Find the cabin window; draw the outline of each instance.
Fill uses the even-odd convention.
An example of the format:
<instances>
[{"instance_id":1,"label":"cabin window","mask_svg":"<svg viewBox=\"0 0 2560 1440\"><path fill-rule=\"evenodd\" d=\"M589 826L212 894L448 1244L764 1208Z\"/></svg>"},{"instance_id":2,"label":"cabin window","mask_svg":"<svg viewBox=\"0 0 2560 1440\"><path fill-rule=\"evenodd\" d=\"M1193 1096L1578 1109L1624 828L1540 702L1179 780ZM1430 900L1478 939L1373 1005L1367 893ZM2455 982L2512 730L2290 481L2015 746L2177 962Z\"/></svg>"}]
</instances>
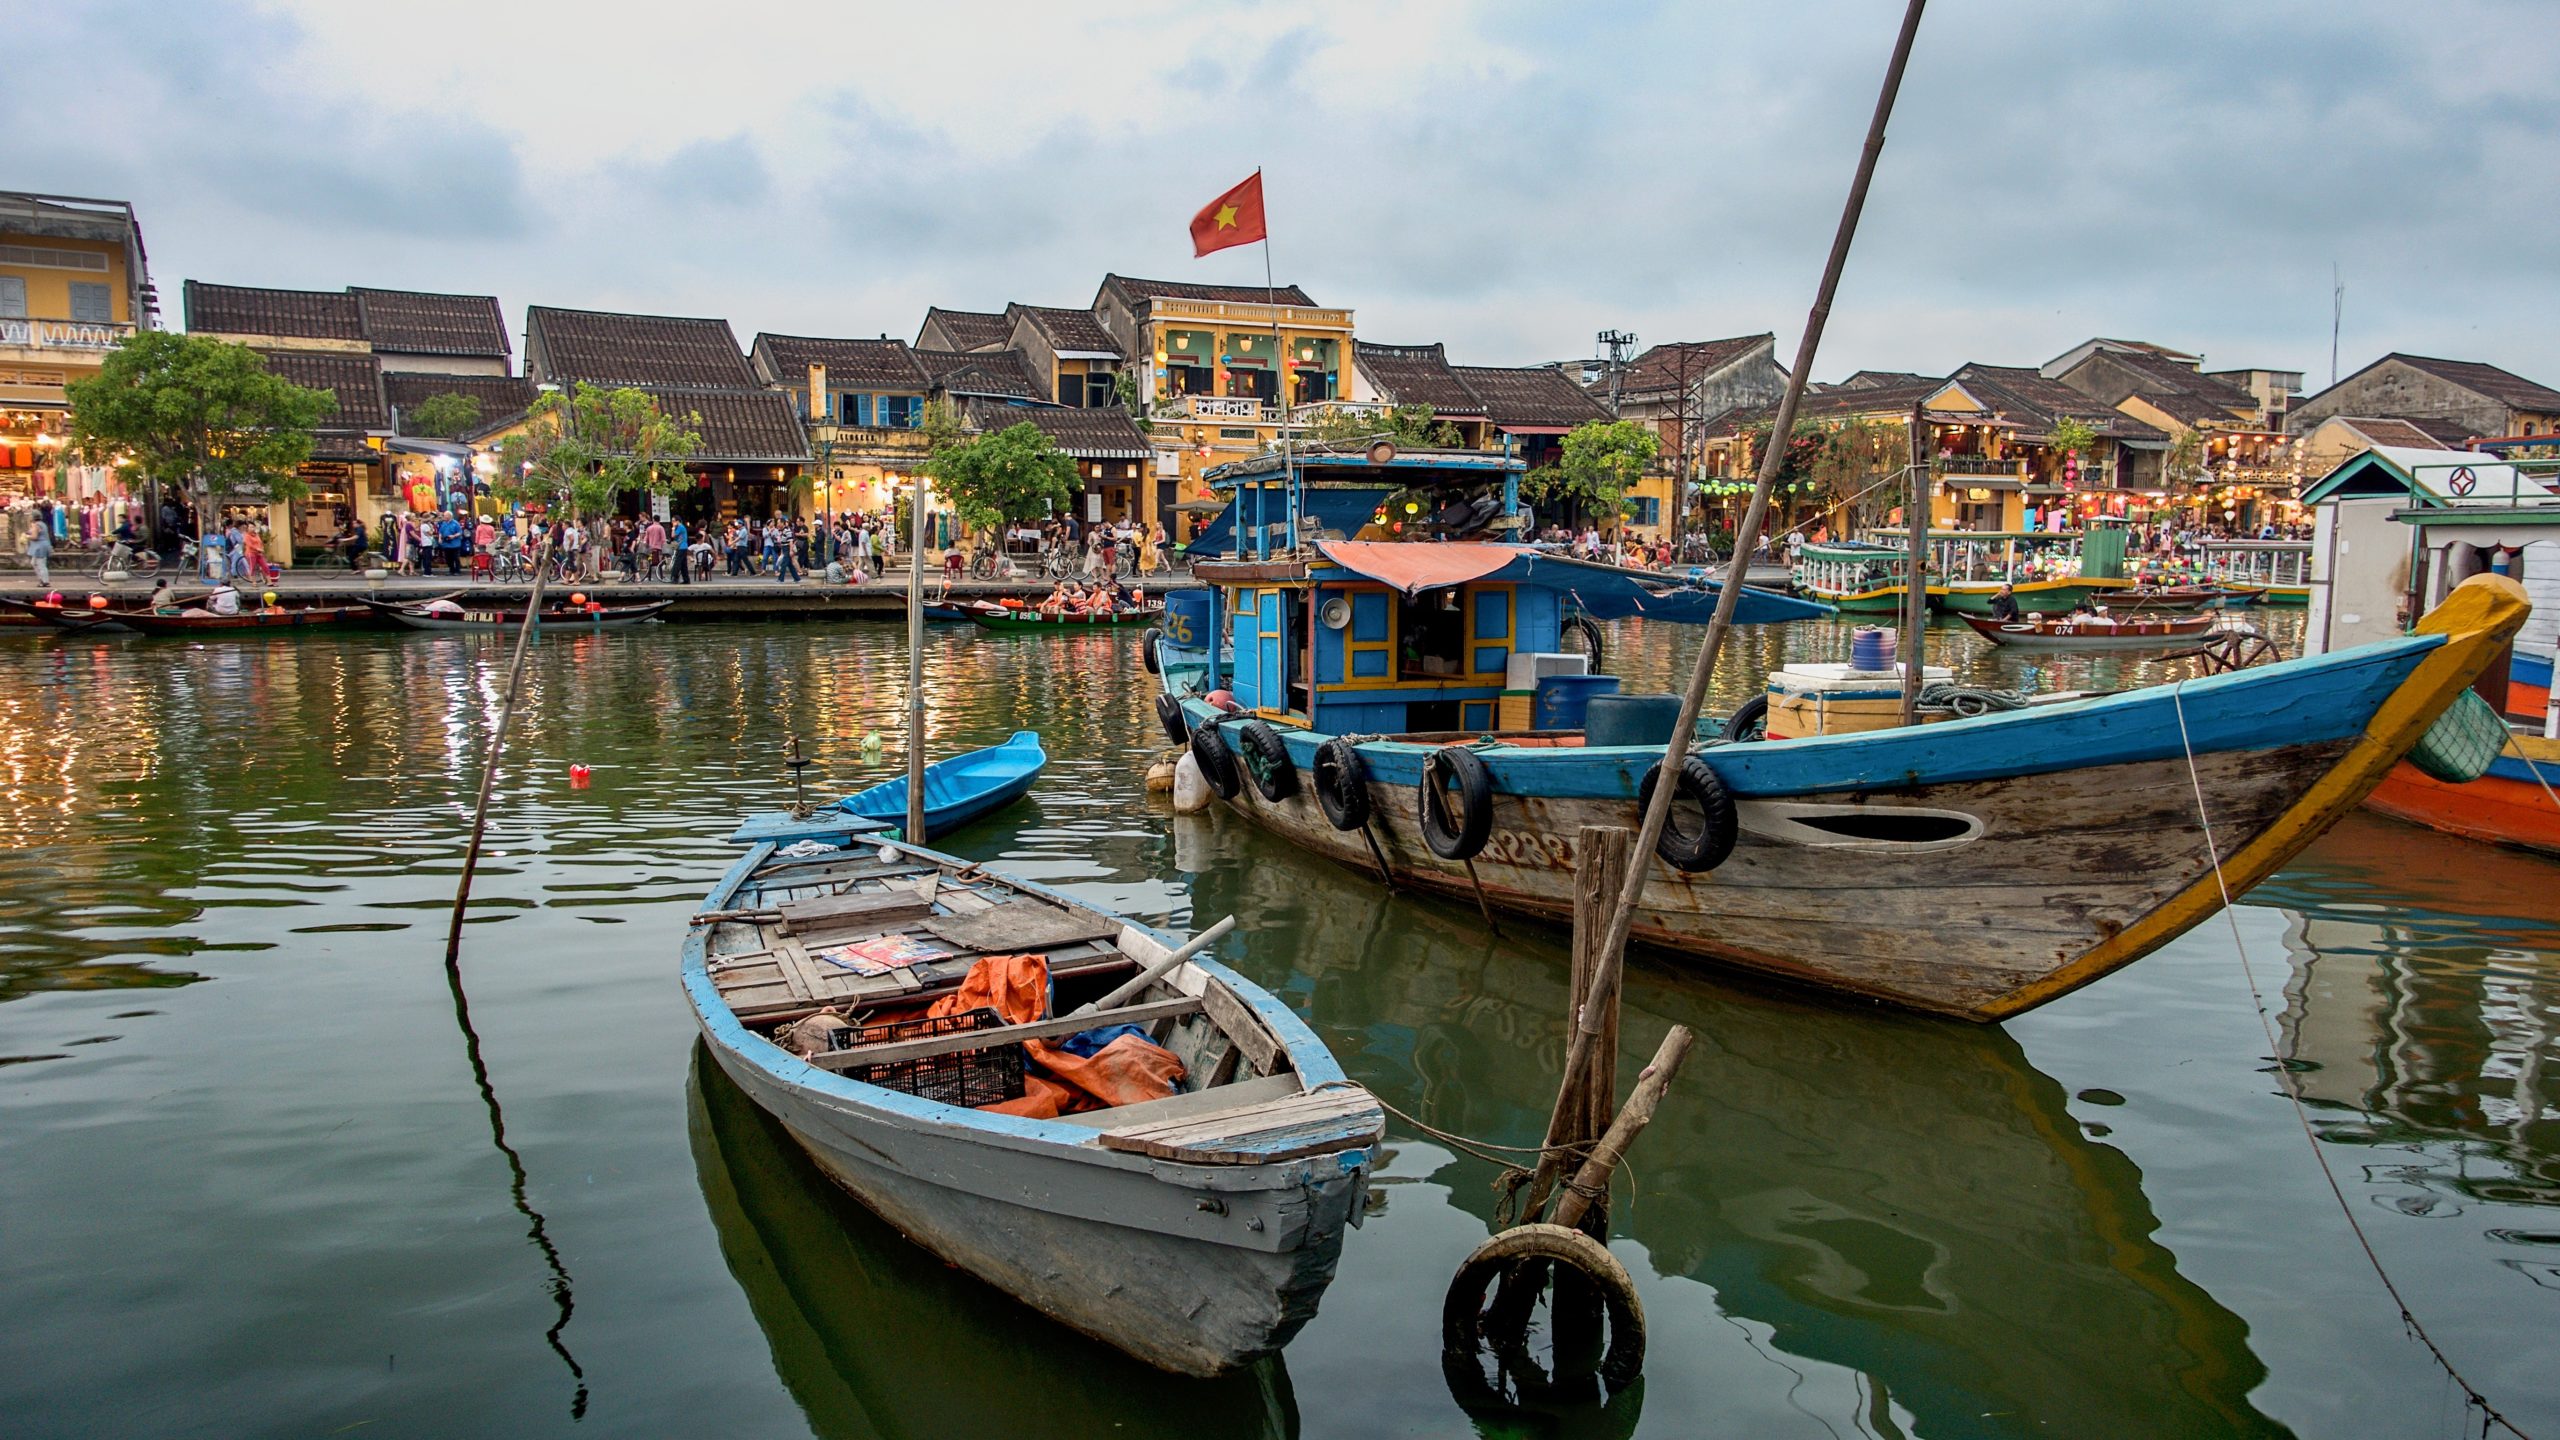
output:
<instances>
[{"instance_id":1,"label":"cabin window","mask_svg":"<svg viewBox=\"0 0 2560 1440\"><path fill-rule=\"evenodd\" d=\"M1453 588L1441 588L1402 598L1398 609L1397 628L1402 638L1399 672L1404 677L1433 678L1456 678L1465 674L1468 643L1466 619L1461 593Z\"/></svg>"}]
</instances>

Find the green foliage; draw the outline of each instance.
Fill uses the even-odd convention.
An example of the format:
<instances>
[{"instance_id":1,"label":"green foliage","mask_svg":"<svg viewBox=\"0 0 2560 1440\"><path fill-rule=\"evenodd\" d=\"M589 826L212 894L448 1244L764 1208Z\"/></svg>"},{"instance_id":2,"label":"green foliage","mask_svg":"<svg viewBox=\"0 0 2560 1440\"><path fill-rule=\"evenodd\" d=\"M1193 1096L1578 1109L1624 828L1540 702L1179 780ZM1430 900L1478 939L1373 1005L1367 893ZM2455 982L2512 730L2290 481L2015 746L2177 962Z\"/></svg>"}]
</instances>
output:
<instances>
[{"instance_id":1,"label":"green foliage","mask_svg":"<svg viewBox=\"0 0 2560 1440\"><path fill-rule=\"evenodd\" d=\"M1659 452L1659 437L1651 426L1636 420L1588 421L1563 437L1557 463L1531 471L1522 480L1522 492L1543 505L1560 502L1587 515L1616 516L1622 513L1624 492L1644 474Z\"/></svg>"},{"instance_id":2,"label":"green foliage","mask_svg":"<svg viewBox=\"0 0 2560 1440\"><path fill-rule=\"evenodd\" d=\"M672 417L660 411L654 398L637 388L610 389L580 382L573 391L544 393L531 409L525 431L509 436L498 447L499 469L491 490L507 503L539 503L580 520L606 513L625 492L664 494L684 482L684 460L699 451L698 416Z\"/></svg>"},{"instance_id":3,"label":"green foliage","mask_svg":"<svg viewBox=\"0 0 2560 1440\"><path fill-rule=\"evenodd\" d=\"M2057 455L2077 453L2085 460L2090 458L2098 439L2096 431L2083 421L2070 417L2062 417L2053 427L2048 447Z\"/></svg>"},{"instance_id":4,"label":"green foliage","mask_svg":"<svg viewBox=\"0 0 2560 1440\"><path fill-rule=\"evenodd\" d=\"M444 392L429 397L403 415L406 431L419 436L457 440L480 423L482 416L481 402L477 397L455 392Z\"/></svg>"},{"instance_id":5,"label":"green foliage","mask_svg":"<svg viewBox=\"0 0 2560 1440\"><path fill-rule=\"evenodd\" d=\"M1128 412L1141 433L1152 433L1154 423L1147 415L1135 375L1123 370L1116 377L1114 383L1114 402Z\"/></svg>"},{"instance_id":6,"label":"green foliage","mask_svg":"<svg viewBox=\"0 0 2560 1440\"><path fill-rule=\"evenodd\" d=\"M1332 408L1303 427L1303 439L1316 444L1353 449L1383 437L1400 448L1458 448L1465 442L1455 425L1437 420L1434 408L1426 403L1412 403L1372 411Z\"/></svg>"},{"instance_id":7,"label":"green foliage","mask_svg":"<svg viewBox=\"0 0 2560 1440\"><path fill-rule=\"evenodd\" d=\"M1027 421L945 446L931 456L923 467L963 524L976 529L1036 517L1070 505L1081 484L1075 462L1058 450L1045 433Z\"/></svg>"},{"instance_id":8,"label":"green foliage","mask_svg":"<svg viewBox=\"0 0 2560 1440\"><path fill-rule=\"evenodd\" d=\"M196 335L146 330L129 337L106 357L98 376L69 383L71 449L95 462L115 462L132 479L190 482L214 496L274 500L296 498L307 489L294 473L311 456L313 426L336 409L334 396L290 383L267 370L259 354L245 346Z\"/></svg>"},{"instance_id":9,"label":"green foliage","mask_svg":"<svg viewBox=\"0 0 2560 1440\"><path fill-rule=\"evenodd\" d=\"M2201 482L2206 474L2206 439L2200 432L2190 427L2177 430L2172 437L2163 461L2164 480L2169 486L2192 485Z\"/></svg>"}]
</instances>

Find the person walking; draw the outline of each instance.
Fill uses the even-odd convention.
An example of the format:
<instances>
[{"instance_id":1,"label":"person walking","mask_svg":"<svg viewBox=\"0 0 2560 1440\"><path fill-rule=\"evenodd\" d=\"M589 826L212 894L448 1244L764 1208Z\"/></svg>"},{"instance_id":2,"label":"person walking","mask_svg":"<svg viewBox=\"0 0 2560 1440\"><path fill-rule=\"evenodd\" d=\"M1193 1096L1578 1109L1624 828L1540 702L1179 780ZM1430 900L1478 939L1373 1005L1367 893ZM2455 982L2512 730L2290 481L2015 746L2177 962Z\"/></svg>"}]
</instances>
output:
<instances>
[{"instance_id":1,"label":"person walking","mask_svg":"<svg viewBox=\"0 0 2560 1440\"><path fill-rule=\"evenodd\" d=\"M668 532L663 522L653 515L641 534L641 546L645 552L646 574L651 579L659 578L663 574L668 540Z\"/></svg>"},{"instance_id":2,"label":"person walking","mask_svg":"<svg viewBox=\"0 0 2560 1440\"><path fill-rule=\"evenodd\" d=\"M797 537L775 525L769 525L765 531L767 552L772 567L771 572L772 578L779 583L797 583L803 578L797 556Z\"/></svg>"},{"instance_id":3,"label":"person walking","mask_svg":"<svg viewBox=\"0 0 2560 1440\"><path fill-rule=\"evenodd\" d=\"M450 577L459 578L462 573L461 561L464 547L464 529L458 517L451 512L445 512L436 526L437 547L442 553Z\"/></svg>"},{"instance_id":4,"label":"person walking","mask_svg":"<svg viewBox=\"0 0 2560 1440\"><path fill-rule=\"evenodd\" d=\"M51 582L49 564L54 550L51 526L46 521L40 504L35 523L31 529L24 549L31 562L35 578L39 585L49 586Z\"/></svg>"},{"instance_id":5,"label":"person walking","mask_svg":"<svg viewBox=\"0 0 2560 1440\"><path fill-rule=\"evenodd\" d=\"M689 555L689 530L681 519L675 521L669 531L669 542L672 548L672 571L671 578L674 583L689 583L691 567Z\"/></svg>"}]
</instances>

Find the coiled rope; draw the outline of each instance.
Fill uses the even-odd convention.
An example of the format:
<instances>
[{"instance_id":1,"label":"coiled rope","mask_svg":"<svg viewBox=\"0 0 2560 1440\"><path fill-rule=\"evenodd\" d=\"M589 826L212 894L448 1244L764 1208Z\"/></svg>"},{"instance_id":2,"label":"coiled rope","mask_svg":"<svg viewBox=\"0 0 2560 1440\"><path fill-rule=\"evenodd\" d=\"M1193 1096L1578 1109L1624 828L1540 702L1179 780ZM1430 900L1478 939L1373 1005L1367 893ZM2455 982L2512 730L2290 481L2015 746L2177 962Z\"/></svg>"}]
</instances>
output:
<instances>
[{"instance_id":1,"label":"coiled rope","mask_svg":"<svg viewBox=\"0 0 2560 1440\"><path fill-rule=\"evenodd\" d=\"M2357 1217L2319 1141L2291 1069L2281 1061L2279 1043L2237 919L2207 807L2183 705L2183 680L2170 687L2190 779L2226 922L2268 1044L2270 1060L2322 1176L2373 1272L2393 1301L2407 1332L2417 1339L2483 1418L2482 1434L2493 1424L2521 1440L2532 1439L2476 1389L2426 1331L2393 1281Z\"/></svg>"}]
</instances>

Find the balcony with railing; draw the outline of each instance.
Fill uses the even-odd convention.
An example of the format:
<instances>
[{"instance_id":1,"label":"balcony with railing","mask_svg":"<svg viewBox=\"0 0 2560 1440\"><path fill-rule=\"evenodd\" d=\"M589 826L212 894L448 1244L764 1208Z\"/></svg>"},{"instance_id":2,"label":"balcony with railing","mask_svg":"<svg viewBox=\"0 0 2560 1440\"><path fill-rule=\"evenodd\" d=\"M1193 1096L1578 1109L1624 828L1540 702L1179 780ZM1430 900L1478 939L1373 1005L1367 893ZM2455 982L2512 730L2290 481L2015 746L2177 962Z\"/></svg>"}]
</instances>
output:
<instances>
[{"instance_id":1,"label":"balcony with railing","mask_svg":"<svg viewBox=\"0 0 2560 1440\"><path fill-rule=\"evenodd\" d=\"M0 348L98 355L113 349L136 331L133 324L16 317L0 319Z\"/></svg>"},{"instance_id":2,"label":"balcony with railing","mask_svg":"<svg viewBox=\"0 0 2560 1440\"><path fill-rule=\"evenodd\" d=\"M835 445L834 459L840 463L854 463L872 455L905 459L923 455L929 449L929 437L924 430L916 428L819 424L808 427L813 443Z\"/></svg>"},{"instance_id":3,"label":"balcony with railing","mask_svg":"<svg viewBox=\"0 0 2560 1440\"><path fill-rule=\"evenodd\" d=\"M1208 324L1220 328L1242 327L1268 329L1272 323L1273 307L1267 303L1248 301L1226 302L1201 301L1158 297L1150 302L1148 317L1153 324ZM1278 306L1280 324L1284 330L1339 330L1348 333L1354 327L1352 310L1297 306L1283 302Z\"/></svg>"},{"instance_id":4,"label":"balcony with railing","mask_svg":"<svg viewBox=\"0 0 2560 1440\"><path fill-rule=\"evenodd\" d=\"M1940 455L1934 463L1939 474L1946 476L1992 477L2016 479L2026 478L2026 467L2019 457L1995 457L1979 455Z\"/></svg>"},{"instance_id":5,"label":"balcony with railing","mask_svg":"<svg viewBox=\"0 0 2560 1440\"><path fill-rule=\"evenodd\" d=\"M1260 421L1277 418L1277 407L1252 397L1225 397L1201 395L1180 395L1158 402L1152 409L1152 418L1178 420L1221 421Z\"/></svg>"}]
</instances>

